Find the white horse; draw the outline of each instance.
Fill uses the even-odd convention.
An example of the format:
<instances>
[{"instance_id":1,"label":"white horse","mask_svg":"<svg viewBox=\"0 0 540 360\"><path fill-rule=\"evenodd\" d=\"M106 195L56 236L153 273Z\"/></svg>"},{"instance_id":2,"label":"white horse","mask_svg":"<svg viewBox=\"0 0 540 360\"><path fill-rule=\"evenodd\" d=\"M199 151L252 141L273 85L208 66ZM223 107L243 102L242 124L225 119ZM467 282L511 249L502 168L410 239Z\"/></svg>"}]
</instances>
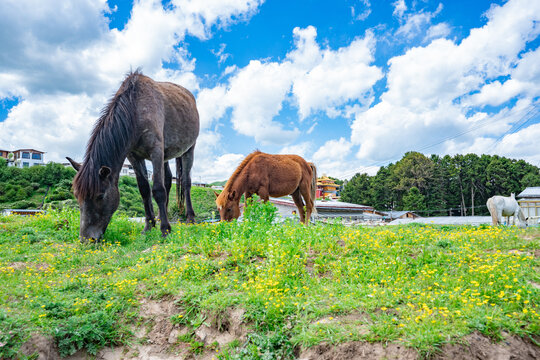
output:
<instances>
[{"instance_id":1,"label":"white horse","mask_svg":"<svg viewBox=\"0 0 540 360\"><path fill-rule=\"evenodd\" d=\"M518 226L523 228L527 226L527 218L525 218L524 214L517 201L513 192L510 197L496 196L491 197L487 201L487 207L489 211L492 218L492 223L494 226L502 223L502 217L505 216L509 217L512 216L518 219Z\"/></svg>"}]
</instances>

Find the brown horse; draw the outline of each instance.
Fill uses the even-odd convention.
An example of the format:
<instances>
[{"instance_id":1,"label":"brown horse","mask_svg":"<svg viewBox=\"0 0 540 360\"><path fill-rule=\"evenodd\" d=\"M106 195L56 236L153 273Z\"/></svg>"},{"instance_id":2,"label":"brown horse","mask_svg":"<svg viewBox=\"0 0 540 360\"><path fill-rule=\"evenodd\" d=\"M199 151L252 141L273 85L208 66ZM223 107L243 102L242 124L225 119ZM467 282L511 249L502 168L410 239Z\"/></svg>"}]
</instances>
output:
<instances>
[{"instance_id":1,"label":"brown horse","mask_svg":"<svg viewBox=\"0 0 540 360\"><path fill-rule=\"evenodd\" d=\"M177 172L177 179L181 179L181 187L185 197L188 221L193 221L194 215L190 196L191 182L190 173L193 162L194 149L199 130L199 119L194 96L186 89L170 82L157 82L137 71L128 74L119 89L104 109L94 128L87 145L86 153L82 165L67 157L77 172L73 184L74 193L79 203L81 212L80 225L80 239L84 240L101 238L119 204L118 178L126 156L134 168L139 189L143 200L146 217L145 231L150 230L156 224L151 197L152 194L158 206L162 233L164 237L171 229L167 214L168 199L172 181L172 174L168 164L169 159L176 158ZM145 159L152 160L154 181L151 189L148 181Z\"/></svg>"},{"instance_id":2,"label":"brown horse","mask_svg":"<svg viewBox=\"0 0 540 360\"><path fill-rule=\"evenodd\" d=\"M314 164L306 162L302 157L295 155L277 155L267 154L259 151L255 151L247 156L233 173L222 192L217 196L216 203L220 212L221 220L229 221L240 216L239 200L244 193L246 199L257 193L264 201L268 201L270 196L279 197L291 194L294 201L299 211L301 221L307 224L312 213L317 213L314 205L316 189L316 168ZM305 202L306 211L304 211L302 196Z\"/></svg>"}]
</instances>

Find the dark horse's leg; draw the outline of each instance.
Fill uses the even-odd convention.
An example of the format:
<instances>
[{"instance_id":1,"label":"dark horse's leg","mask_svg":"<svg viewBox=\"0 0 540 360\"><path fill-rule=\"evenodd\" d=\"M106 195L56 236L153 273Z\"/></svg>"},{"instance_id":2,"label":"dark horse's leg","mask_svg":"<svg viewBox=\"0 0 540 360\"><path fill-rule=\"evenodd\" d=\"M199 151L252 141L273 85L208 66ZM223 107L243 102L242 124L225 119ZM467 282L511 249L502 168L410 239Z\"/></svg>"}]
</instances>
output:
<instances>
[{"instance_id":1,"label":"dark horse's leg","mask_svg":"<svg viewBox=\"0 0 540 360\"><path fill-rule=\"evenodd\" d=\"M179 193L177 192L177 199L179 207L179 210L183 208L184 202L184 198L186 205L186 221L193 224L195 215L192 204L191 197L191 169L193 164L194 158L194 150L195 144L189 150L180 157L176 158L177 176L177 190L181 182L181 188Z\"/></svg>"},{"instance_id":2,"label":"dark horse's leg","mask_svg":"<svg viewBox=\"0 0 540 360\"><path fill-rule=\"evenodd\" d=\"M146 166L144 160L136 157L132 154L128 154L128 159L132 165L135 172L139 191L142 197L145 211L145 227L143 231L144 232L151 230L155 225L155 219L151 196L151 190L150 185L148 181L148 176Z\"/></svg>"},{"instance_id":3,"label":"dark horse's leg","mask_svg":"<svg viewBox=\"0 0 540 360\"><path fill-rule=\"evenodd\" d=\"M304 211L304 206L300 193L300 189L298 188L291 194L296 206L297 206L299 213L298 211L300 218L300 222L304 222L305 218Z\"/></svg>"},{"instance_id":4,"label":"dark horse's leg","mask_svg":"<svg viewBox=\"0 0 540 360\"><path fill-rule=\"evenodd\" d=\"M168 210L169 198L170 191L172 184L172 174L168 161L164 161L164 173L165 177L164 182L165 187L167 196L166 199L166 207Z\"/></svg>"},{"instance_id":5,"label":"dark horse's leg","mask_svg":"<svg viewBox=\"0 0 540 360\"><path fill-rule=\"evenodd\" d=\"M167 200L168 194L165 185L165 171L163 148L157 147L153 149L150 155L154 173L153 172L154 179L152 189L152 193L159 209L159 218L161 222L160 228L163 236L167 236L171 232L171 227L168 219L167 210Z\"/></svg>"}]
</instances>

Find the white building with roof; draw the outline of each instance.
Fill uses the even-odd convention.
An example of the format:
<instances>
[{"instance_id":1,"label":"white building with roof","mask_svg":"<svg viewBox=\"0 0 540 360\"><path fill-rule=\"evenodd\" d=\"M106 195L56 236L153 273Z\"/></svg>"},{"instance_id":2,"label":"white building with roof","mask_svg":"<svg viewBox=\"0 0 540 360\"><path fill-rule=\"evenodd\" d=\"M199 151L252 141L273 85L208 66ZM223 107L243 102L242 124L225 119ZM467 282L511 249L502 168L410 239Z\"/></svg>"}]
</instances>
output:
<instances>
[{"instance_id":1,"label":"white building with roof","mask_svg":"<svg viewBox=\"0 0 540 360\"><path fill-rule=\"evenodd\" d=\"M35 166L45 165L44 158L45 152L33 149L18 149L13 151L5 150L0 150L0 157L5 158L8 162L8 166L13 166L21 168Z\"/></svg>"},{"instance_id":2,"label":"white building with roof","mask_svg":"<svg viewBox=\"0 0 540 360\"><path fill-rule=\"evenodd\" d=\"M518 202L524 213L525 217L529 218L529 224L531 219L540 219L540 187L529 187L517 195Z\"/></svg>"}]
</instances>

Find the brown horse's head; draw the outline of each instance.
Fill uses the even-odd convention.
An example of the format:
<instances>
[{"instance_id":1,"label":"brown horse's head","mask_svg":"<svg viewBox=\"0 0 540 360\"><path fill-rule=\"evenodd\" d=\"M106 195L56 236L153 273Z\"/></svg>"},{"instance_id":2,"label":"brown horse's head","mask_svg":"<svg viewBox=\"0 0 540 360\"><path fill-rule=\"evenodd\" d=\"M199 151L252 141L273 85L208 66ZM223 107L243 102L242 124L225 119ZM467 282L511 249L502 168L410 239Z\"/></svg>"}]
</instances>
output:
<instances>
[{"instance_id":1,"label":"brown horse's head","mask_svg":"<svg viewBox=\"0 0 540 360\"><path fill-rule=\"evenodd\" d=\"M74 180L74 193L78 201L80 209L80 238L81 242L90 241L97 241L101 239L114 213L118 207L120 198L118 186L118 175L114 175L109 167L103 166L98 169L94 175L94 181L98 183L89 186L88 179L84 180L81 177L89 175L82 172L81 165L68 157L71 164L77 170L77 174ZM88 167L85 172L91 171Z\"/></svg>"},{"instance_id":2,"label":"brown horse's head","mask_svg":"<svg viewBox=\"0 0 540 360\"><path fill-rule=\"evenodd\" d=\"M239 203L240 198L236 198L236 191L234 190L231 192L224 191L220 194L215 193L217 198L216 202L220 215L222 221L231 221L238 218L241 214Z\"/></svg>"}]
</instances>

